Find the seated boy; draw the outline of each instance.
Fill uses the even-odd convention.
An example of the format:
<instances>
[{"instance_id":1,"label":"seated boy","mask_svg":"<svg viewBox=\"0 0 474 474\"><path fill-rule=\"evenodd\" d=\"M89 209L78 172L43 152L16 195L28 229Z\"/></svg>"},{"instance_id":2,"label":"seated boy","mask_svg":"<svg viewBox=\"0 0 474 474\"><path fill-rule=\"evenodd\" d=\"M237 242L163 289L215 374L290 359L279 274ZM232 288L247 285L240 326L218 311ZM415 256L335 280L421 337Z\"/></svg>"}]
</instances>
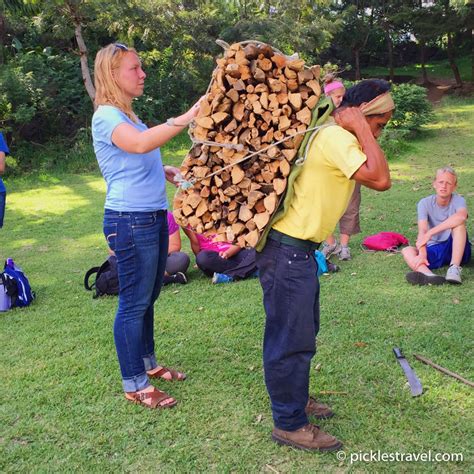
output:
<instances>
[{"instance_id":1,"label":"seated boy","mask_svg":"<svg viewBox=\"0 0 474 474\"><path fill-rule=\"evenodd\" d=\"M446 281L457 284L461 284L461 263L465 264L470 260L471 248L466 229L466 220L468 216L467 207L464 198L454 192L457 185L457 175L451 167L445 167L438 170L433 185L436 193L421 200L418 204L418 236L415 248L410 246L403 249L402 254L407 264L414 271L407 273L406 278L408 282L415 285L442 284ZM445 278L435 274L431 271L445 265L449 265Z\"/></svg>"}]
</instances>

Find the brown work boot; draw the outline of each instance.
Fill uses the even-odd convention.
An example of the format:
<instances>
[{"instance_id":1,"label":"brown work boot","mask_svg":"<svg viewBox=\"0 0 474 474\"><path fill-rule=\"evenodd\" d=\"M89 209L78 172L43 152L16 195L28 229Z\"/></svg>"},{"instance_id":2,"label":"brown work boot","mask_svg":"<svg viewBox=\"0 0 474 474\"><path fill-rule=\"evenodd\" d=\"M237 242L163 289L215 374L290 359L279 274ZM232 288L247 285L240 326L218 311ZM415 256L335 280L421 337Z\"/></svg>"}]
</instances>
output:
<instances>
[{"instance_id":1,"label":"brown work boot","mask_svg":"<svg viewBox=\"0 0 474 474\"><path fill-rule=\"evenodd\" d=\"M343 445L337 438L324 432L316 425L309 423L295 431L285 431L275 427L272 432L272 439L280 444L291 446L298 449L320 451L333 451L341 449Z\"/></svg>"},{"instance_id":2,"label":"brown work boot","mask_svg":"<svg viewBox=\"0 0 474 474\"><path fill-rule=\"evenodd\" d=\"M309 397L307 404L305 408L306 415L314 417L321 420L328 419L334 416L334 412L332 411L328 405L318 402L314 397Z\"/></svg>"}]
</instances>

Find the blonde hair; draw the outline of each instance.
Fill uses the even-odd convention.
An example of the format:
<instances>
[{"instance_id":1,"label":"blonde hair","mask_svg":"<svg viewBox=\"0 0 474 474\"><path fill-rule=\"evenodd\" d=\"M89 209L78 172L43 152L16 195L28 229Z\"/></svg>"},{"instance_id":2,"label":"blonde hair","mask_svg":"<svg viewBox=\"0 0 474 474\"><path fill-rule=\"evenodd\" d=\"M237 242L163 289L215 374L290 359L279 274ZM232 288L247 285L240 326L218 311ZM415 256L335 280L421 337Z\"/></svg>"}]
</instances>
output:
<instances>
[{"instance_id":1,"label":"blonde hair","mask_svg":"<svg viewBox=\"0 0 474 474\"><path fill-rule=\"evenodd\" d=\"M138 54L134 48L130 48L123 46L118 46L115 44L111 44L99 50L95 58L94 71L94 80L96 92L94 101L96 106L103 105L111 105L117 107L127 115L133 122L137 123L138 119L133 111L131 101L127 98L118 84L114 75L114 70L118 69L124 56L130 52Z\"/></svg>"},{"instance_id":2,"label":"blonde hair","mask_svg":"<svg viewBox=\"0 0 474 474\"><path fill-rule=\"evenodd\" d=\"M437 179L440 174L447 173L451 174L455 179L455 183L457 183L457 174L453 168L449 166L444 166L446 167L441 168L436 171L435 180Z\"/></svg>"}]
</instances>

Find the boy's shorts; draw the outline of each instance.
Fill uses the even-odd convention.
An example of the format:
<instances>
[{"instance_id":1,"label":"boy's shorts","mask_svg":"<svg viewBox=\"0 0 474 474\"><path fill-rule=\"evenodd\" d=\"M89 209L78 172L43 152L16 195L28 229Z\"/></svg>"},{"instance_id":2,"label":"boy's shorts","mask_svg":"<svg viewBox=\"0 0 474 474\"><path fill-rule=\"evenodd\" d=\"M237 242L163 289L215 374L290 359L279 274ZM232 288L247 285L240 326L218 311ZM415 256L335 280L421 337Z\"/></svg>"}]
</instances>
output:
<instances>
[{"instance_id":1,"label":"boy's shorts","mask_svg":"<svg viewBox=\"0 0 474 474\"><path fill-rule=\"evenodd\" d=\"M427 258L429 262L429 269L436 269L451 263L452 251L452 236L450 236L449 239L441 243L432 245L427 247ZM470 261L471 255L471 244L467 235L466 244L463 256L461 263L464 264Z\"/></svg>"},{"instance_id":2,"label":"boy's shorts","mask_svg":"<svg viewBox=\"0 0 474 474\"><path fill-rule=\"evenodd\" d=\"M6 197L6 192L0 192L0 228L3 227L3 223L5 211Z\"/></svg>"}]
</instances>

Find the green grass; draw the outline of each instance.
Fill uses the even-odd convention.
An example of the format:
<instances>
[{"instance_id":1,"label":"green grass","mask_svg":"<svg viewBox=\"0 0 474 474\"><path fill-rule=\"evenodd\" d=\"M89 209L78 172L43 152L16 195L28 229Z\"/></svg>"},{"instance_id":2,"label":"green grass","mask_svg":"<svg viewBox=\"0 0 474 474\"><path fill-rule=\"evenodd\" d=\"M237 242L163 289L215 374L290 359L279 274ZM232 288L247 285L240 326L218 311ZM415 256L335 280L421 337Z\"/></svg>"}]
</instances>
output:
<instances>
[{"instance_id":1,"label":"green grass","mask_svg":"<svg viewBox=\"0 0 474 474\"><path fill-rule=\"evenodd\" d=\"M442 60L432 61L426 64L427 73L429 79L447 79L454 80L454 78L452 70L447 59ZM460 71L462 80L468 82L473 80L472 76L471 59L469 56L464 56L456 59L456 63ZM410 76L421 79L422 73L421 64L411 64L395 68L395 75L402 75ZM364 78L384 75L389 75L389 67L375 66L362 69L362 75Z\"/></svg>"},{"instance_id":2,"label":"green grass","mask_svg":"<svg viewBox=\"0 0 474 474\"><path fill-rule=\"evenodd\" d=\"M149 411L124 402L112 336L112 325L117 301L114 297L95 299L81 287L85 270L105 259L106 253L101 224L105 187L98 172L84 175L53 174L6 180L9 192L6 224L0 232L0 259L10 256L23 266L38 296L32 307L0 314L0 372L1 388L0 427L0 471L5 472L105 472L130 471L153 472L373 472L468 471L473 469L473 389L416 361L411 354L419 353L473 380L473 358L474 266L465 267L463 286L412 287L403 280L407 270L399 254L365 253L360 250L361 234L353 239L353 261L341 263L341 272L321 278L321 328L312 373L311 392L334 391L346 393L320 396L338 415L320 425L344 441L347 457L372 450L390 453L463 453L463 463L359 463L340 462L335 455L302 452L275 445L270 439L272 420L262 376L261 345L264 317L258 280L215 286L192 268L187 286L166 286L156 305L156 340L159 361L186 371L189 378L183 383L159 383L181 402L173 411ZM412 142L408 153L391 161L393 188L385 193L364 190L362 208L363 236L387 229L404 233L413 241L416 235L416 202L431 192L430 181L435 168L451 163L460 173L459 188L472 208L474 201L473 134L474 100L450 101L435 111L437 120ZM422 381L425 392L420 398L411 397L401 370L391 353L394 346L401 346ZM167 161L178 165L186 151L175 147L163 153Z\"/></svg>"}]
</instances>

